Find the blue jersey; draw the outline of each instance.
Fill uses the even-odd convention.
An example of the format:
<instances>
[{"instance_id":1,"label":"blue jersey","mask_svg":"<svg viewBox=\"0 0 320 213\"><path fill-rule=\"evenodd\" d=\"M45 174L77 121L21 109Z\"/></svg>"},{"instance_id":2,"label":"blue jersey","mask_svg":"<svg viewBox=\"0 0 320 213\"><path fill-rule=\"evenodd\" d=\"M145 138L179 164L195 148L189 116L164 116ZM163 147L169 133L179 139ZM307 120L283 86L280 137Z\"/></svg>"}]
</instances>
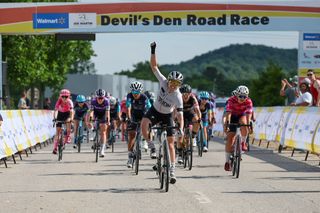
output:
<instances>
[{"instance_id":1,"label":"blue jersey","mask_svg":"<svg viewBox=\"0 0 320 213\"><path fill-rule=\"evenodd\" d=\"M211 109L211 106L209 101L203 105L203 100L199 99L201 100L198 100L199 104L199 106L202 116L202 121L207 121L208 119L208 114Z\"/></svg>"},{"instance_id":2,"label":"blue jersey","mask_svg":"<svg viewBox=\"0 0 320 213\"><path fill-rule=\"evenodd\" d=\"M118 101L117 101L115 105L110 105L110 117L114 117L113 118L117 117L117 115L120 111L121 107L120 109L120 105Z\"/></svg>"},{"instance_id":3,"label":"blue jersey","mask_svg":"<svg viewBox=\"0 0 320 213\"><path fill-rule=\"evenodd\" d=\"M140 96L138 99L134 99L132 93L128 93L127 98L126 104L127 108L131 108L131 115L134 119L135 118L141 119L142 117L145 113L151 106L149 100L145 94L140 94Z\"/></svg>"},{"instance_id":4,"label":"blue jersey","mask_svg":"<svg viewBox=\"0 0 320 213\"><path fill-rule=\"evenodd\" d=\"M81 118L88 112L89 108L87 104L88 103L84 103L83 107L79 107L81 106L76 102L74 108L75 114L75 118Z\"/></svg>"}]
</instances>

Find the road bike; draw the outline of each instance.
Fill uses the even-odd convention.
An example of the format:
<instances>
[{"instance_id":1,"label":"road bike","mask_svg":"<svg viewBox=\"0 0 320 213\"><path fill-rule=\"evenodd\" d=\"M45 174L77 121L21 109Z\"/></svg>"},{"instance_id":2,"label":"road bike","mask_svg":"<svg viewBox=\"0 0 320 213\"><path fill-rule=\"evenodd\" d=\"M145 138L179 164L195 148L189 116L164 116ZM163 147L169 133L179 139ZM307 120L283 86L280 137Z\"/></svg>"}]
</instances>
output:
<instances>
[{"instance_id":1,"label":"road bike","mask_svg":"<svg viewBox=\"0 0 320 213\"><path fill-rule=\"evenodd\" d=\"M241 157L242 153L241 144L241 140L240 127L247 127L252 128L252 123L248 124L230 123L229 125L229 129L232 126L236 127L236 134L234 146L234 150L230 158L232 169L232 175L236 177L237 178L239 178L240 172L240 163L242 159Z\"/></svg>"},{"instance_id":2,"label":"road bike","mask_svg":"<svg viewBox=\"0 0 320 213\"><path fill-rule=\"evenodd\" d=\"M57 142L58 140L58 161L61 161L62 159L64 147L64 144L66 143L66 141L64 142L65 139L66 140L67 131L66 124L68 123L64 121L53 120L54 124L53 122L53 127L54 127L58 124L60 123L62 126L61 125L61 130L58 135Z\"/></svg>"},{"instance_id":3,"label":"road bike","mask_svg":"<svg viewBox=\"0 0 320 213\"><path fill-rule=\"evenodd\" d=\"M132 169L134 169L136 175L138 175L139 169L139 162L141 159L142 154L141 151L141 134L140 123L138 122L130 121L133 123L137 125L136 135L135 140L134 149L132 155L133 153Z\"/></svg>"},{"instance_id":4,"label":"road bike","mask_svg":"<svg viewBox=\"0 0 320 213\"><path fill-rule=\"evenodd\" d=\"M167 137L167 131L170 129L178 129L178 127L174 126L168 126L164 124L160 123L159 127L150 127L150 132L149 130L150 133L152 129L160 131L159 144L157 159L156 165L152 168L156 171L156 173L159 179L160 189L161 189L165 188L165 192L168 192L169 188L170 179L169 168L170 170L170 165L171 159L170 161L169 147Z\"/></svg>"}]
</instances>

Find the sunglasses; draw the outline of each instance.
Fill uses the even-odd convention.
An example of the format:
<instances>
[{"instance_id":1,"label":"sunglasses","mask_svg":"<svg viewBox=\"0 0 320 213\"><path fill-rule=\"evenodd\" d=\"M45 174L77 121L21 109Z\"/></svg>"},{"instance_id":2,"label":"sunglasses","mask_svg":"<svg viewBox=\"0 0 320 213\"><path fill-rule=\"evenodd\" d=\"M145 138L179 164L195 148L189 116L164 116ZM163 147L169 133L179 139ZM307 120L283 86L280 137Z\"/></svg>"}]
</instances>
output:
<instances>
[{"instance_id":1,"label":"sunglasses","mask_svg":"<svg viewBox=\"0 0 320 213\"><path fill-rule=\"evenodd\" d=\"M134 90L133 89L132 94L136 95L140 94L140 91L136 91Z\"/></svg>"},{"instance_id":2,"label":"sunglasses","mask_svg":"<svg viewBox=\"0 0 320 213\"><path fill-rule=\"evenodd\" d=\"M69 97L67 96L61 96L61 98L66 99Z\"/></svg>"},{"instance_id":3,"label":"sunglasses","mask_svg":"<svg viewBox=\"0 0 320 213\"><path fill-rule=\"evenodd\" d=\"M308 76L312 76L314 74L310 73L308 74L306 75Z\"/></svg>"},{"instance_id":4,"label":"sunglasses","mask_svg":"<svg viewBox=\"0 0 320 213\"><path fill-rule=\"evenodd\" d=\"M99 100L103 100L105 98L103 97L98 97Z\"/></svg>"},{"instance_id":5,"label":"sunglasses","mask_svg":"<svg viewBox=\"0 0 320 213\"><path fill-rule=\"evenodd\" d=\"M208 100L208 98L201 98L201 100Z\"/></svg>"},{"instance_id":6,"label":"sunglasses","mask_svg":"<svg viewBox=\"0 0 320 213\"><path fill-rule=\"evenodd\" d=\"M246 99L248 97L244 95L239 95L238 98L241 99Z\"/></svg>"},{"instance_id":7,"label":"sunglasses","mask_svg":"<svg viewBox=\"0 0 320 213\"><path fill-rule=\"evenodd\" d=\"M168 82L174 86L180 86L181 84L181 82L176 80L171 80Z\"/></svg>"}]
</instances>

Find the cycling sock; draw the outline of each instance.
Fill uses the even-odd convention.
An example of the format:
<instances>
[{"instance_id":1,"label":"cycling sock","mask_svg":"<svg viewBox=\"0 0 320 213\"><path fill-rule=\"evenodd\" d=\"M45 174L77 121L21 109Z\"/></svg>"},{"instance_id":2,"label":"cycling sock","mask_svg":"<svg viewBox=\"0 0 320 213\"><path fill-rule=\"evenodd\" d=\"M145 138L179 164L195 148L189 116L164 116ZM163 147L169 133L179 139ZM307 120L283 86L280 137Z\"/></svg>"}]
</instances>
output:
<instances>
[{"instance_id":1,"label":"cycling sock","mask_svg":"<svg viewBox=\"0 0 320 213\"><path fill-rule=\"evenodd\" d=\"M226 162L229 162L231 154L231 153L226 152L225 154L226 160Z\"/></svg>"},{"instance_id":2,"label":"cycling sock","mask_svg":"<svg viewBox=\"0 0 320 213\"><path fill-rule=\"evenodd\" d=\"M241 136L241 142L246 142L247 136Z\"/></svg>"},{"instance_id":3,"label":"cycling sock","mask_svg":"<svg viewBox=\"0 0 320 213\"><path fill-rule=\"evenodd\" d=\"M104 152L106 144L102 144L101 152Z\"/></svg>"}]
</instances>

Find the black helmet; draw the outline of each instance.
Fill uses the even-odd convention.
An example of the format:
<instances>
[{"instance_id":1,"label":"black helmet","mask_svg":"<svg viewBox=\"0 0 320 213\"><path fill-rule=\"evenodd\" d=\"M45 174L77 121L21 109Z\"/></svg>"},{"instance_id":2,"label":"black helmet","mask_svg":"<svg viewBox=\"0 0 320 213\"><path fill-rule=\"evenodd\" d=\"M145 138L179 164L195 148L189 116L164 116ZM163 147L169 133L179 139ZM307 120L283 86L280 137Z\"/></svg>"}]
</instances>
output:
<instances>
[{"instance_id":1,"label":"black helmet","mask_svg":"<svg viewBox=\"0 0 320 213\"><path fill-rule=\"evenodd\" d=\"M183 93L191 93L192 89L190 85L186 84L182 85L180 88L180 92Z\"/></svg>"}]
</instances>

